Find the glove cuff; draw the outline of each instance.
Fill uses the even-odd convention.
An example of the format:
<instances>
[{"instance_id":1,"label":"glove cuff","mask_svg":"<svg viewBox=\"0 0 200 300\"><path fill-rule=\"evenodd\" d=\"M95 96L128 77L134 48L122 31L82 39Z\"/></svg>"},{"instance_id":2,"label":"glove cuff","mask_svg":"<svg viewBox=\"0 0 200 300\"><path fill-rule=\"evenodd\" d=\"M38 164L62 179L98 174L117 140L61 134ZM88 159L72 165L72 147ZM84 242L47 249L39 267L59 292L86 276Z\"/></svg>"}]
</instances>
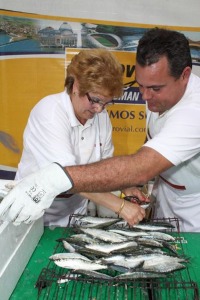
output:
<instances>
[{"instance_id":1,"label":"glove cuff","mask_svg":"<svg viewBox=\"0 0 200 300\"><path fill-rule=\"evenodd\" d=\"M70 189L74 187L74 183L71 177L67 171L63 166L56 162L53 163L57 165L64 171L64 172L69 180L70 184L71 184L71 188ZM65 191L62 192L65 192L69 190L68 185L67 188Z\"/></svg>"}]
</instances>

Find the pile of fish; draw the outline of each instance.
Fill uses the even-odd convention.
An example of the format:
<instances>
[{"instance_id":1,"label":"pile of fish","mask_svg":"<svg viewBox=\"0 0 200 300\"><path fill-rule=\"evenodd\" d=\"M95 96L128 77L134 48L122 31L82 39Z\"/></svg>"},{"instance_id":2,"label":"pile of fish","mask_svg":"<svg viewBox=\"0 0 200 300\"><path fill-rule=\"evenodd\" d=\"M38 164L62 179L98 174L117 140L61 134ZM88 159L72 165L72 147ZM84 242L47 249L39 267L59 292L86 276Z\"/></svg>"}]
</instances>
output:
<instances>
[{"instance_id":1,"label":"pile of fish","mask_svg":"<svg viewBox=\"0 0 200 300\"><path fill-rule=\"evenodd\" d=\"M176 246L176 239L166 231L173 227L169 222L164 222L140 223L132 227L127 226L121 219L92 217L88 216L77 216L77 225L74 229L75 233L69 237L65 238L61 238L57 241L62 242L65 252L56 253L49 257L56 265L62 268L70 269L72 273L81 274L95 278L108 279L133 279L166 277L169 273L186 268L187 259L177 254ZM109 270L113 270L117 271L117 275L113 276L109 275ZM105 269L108 274L105 274Z\"/></svg>"}]
</instances>

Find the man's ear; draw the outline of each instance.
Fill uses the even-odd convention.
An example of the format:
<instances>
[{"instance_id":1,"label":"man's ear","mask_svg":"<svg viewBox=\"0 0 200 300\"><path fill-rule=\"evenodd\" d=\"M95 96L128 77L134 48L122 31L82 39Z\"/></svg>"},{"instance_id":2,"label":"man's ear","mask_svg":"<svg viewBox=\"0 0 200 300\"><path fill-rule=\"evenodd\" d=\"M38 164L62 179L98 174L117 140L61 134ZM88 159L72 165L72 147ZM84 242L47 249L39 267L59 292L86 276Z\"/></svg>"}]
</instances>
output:
<instances>
[{"instance_id":1,"label":"man's ear","mask_svg":"<svg viewBox=\"0 0 200 300\"><path fill-rule=\"evenodd\" d=\"M185 67L185 68L182 73L182 77L184 81L185 80L187 82L188 82L191 72L191 68L189 66Z\"/></svg>"}]
</instances>

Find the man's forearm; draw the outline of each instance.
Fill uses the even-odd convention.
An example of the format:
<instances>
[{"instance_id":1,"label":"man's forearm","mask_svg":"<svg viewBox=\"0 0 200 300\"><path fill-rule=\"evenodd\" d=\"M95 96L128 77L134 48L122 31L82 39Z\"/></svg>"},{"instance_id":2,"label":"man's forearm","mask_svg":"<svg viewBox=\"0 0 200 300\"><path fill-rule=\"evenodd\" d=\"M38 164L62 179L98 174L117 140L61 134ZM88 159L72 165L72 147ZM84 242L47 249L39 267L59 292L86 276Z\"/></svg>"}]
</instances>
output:
<instances>
[{"instance_id":1,"label":"man's forearm","mask_svg":"<svg viewBox=\"0 0 200 300\"><path fill-rule=\"evenodd\" d=\"M117 157L106 159L98 163L90 164L92 165L70 167L62 168L58 163L53 163L46 167L24 178L3 200L0 205L0 220L6 214L8 220L12 221L16 225L24 222L29 223L42 216L44 212L51 204L56 196L66 191L70 193L91 192L103 192L120 190L137 185L143 184L156 175L172 166L172 164L156 151L147 147L143 147L138 153L134 155ZM135 206L133 218L130 218L130 211L134 207L130 207L131 203L127 203L127 205L123 205L123 211L119 213L131 224L137 222L143 218L145 213L138 205Z\"/></svg>"},{"instance_id":2,"label":"man's forearm","mask_svg":"<svg viewBox=\"0 0 200 300\"><path fill-rule=\"evenodd\" d=\"M167 169L173 165L161 155L152 149L147 147L144 147L139 150L137 154L126 156L118 156L100 161L100 162L81 166L69 167L65 168L68 173L71 177L73 181L74 185L70 192L76 193L77 192L106 192L125 189L125 188L144 184L156 176L161 172Z\"/></svg>"}]
</instances>

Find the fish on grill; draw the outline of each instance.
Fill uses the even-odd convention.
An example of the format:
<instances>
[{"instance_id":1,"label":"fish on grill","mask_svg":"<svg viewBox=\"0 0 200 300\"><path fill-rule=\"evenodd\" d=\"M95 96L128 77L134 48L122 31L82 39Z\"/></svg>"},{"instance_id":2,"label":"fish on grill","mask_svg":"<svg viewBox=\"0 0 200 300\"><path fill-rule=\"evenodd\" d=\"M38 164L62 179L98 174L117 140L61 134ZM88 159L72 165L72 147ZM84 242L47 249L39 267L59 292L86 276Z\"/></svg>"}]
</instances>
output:
<instances>
[{"instance_id":1,"label":"fish on grill","mask_svg":"<svg viewBox=\"0 0 200 300\"><path fill-rule=\"evenodd\" d=\"M103 218L88 216L82 216L77 218L79 224L80 223L81 223L81 227L88 228L105 228L114 224L119 221L119 218Z\"/></svg>"},{"instance_id":2,"label":"fish on grill","mask_svg":"<svg viewBox=\"0 0 200 300\"><path fill-rule=\"evenodd\" d=\"M142 268L143 270L148 271L160 273L166 273L181 269L185 268L185 265L181 264L181 262L186 262L186 260L182 258L165 255L163 256L161 256L155 257L149 260L145 260L143 265Z\"/></svg>"},{"instance_id":3,"label":"fish on grill","mask_svg":"<svg viewBox=\"0 0 200 300\"><path fill-rule=\"evenodd\" d=\"M87 249L94 250L104 253L110 253L123 251L123 249L127 250L128 249L134 249L138 246L137 242L133 241L128 241L128 242L108 244L109 243L93 244L85 245L86 250Z\"/></svg>"},{"instance_id":4,"label":"fish on grill","mask_svg":"<svg viewBox=\"0 0 200 300\"><path fill-rule=\"evenodd\" d=\"M116 276L113 278L123 280L123 279L127 280L127 279L131 280L136 279L144 279L155 278L166 277L166 275L164 274L159 274L150 272L134 271L132 272L127 272Z\"/></svg>"},{"instance_id":5,"label":"fish on grill","mask_svg":"<svg viewBox=\"0 0 200 300\"><path fill-rule=\"evenodd\" d=\"M103 279L107 279L105 280L113 279L113 277L109 275L95 271L87 270L76 270L75 272L79 274L81 274L92 277L98 279L96 278Z\"/></svg>"},{"instance_id":6,"label":"fish on grill","mask_svg":"<svg viewBox=\"0 0 200 300\"><path fill-rule=\"evenodd\" d=\"M95 263L92 261L87 261L83 259L79 258L74 258L69 259L64 259L54 260L54 263L58 266L64 268L76 270L82 269L87 270L96 270L107 269L107 266L105 265Z\"/></svg>"},{"instance_id":7,"label":"fish on grill","mask_svg":"<svg viewBox=\"0 0 200 300\"><path fill-rule=\"evenodd\" d=\"M81 269L88 270L94 270L107 269L107 266L102 264L97 263L78 253L59 253L51 256L49 258L54 261L55 264L60 267L64 268L77 270Z\"/></svg>"},{"instance_id":8,"label":"fish on grill","mask_svg":"<svg viewBox=\"0 0 200 300\"><path fill-rule=\"evenodd\" d=\"M99 239L105 241L105 242L118 243L122 242L127 241L127 238L119 234L113 232L109 232L105 230L100 229L84 228L80 228L82 232L97 239Z\"/></svg>"},{"instance_id":9,"label":"fish on grill","mask_svg":"<svg viewBox=\"0 0 200 300\"><path fill-rule=\"evenodd\" d=\"M165 231L174 228L167 223L163 222L147 223L149 222L142 222L132 227L121 227L116 225L123 221L121 219L101 218L87 216L83 216L76 219L79 226L75 226L74 231L76 234L57 240L63 244L63 250L68 251L67 253L58 253L49 257L57 266L75 271L80 274L94 278L109 279L125 279L156 278L165 277L165 274L185 268L186 259L179 257L175 246L176 239ZM106 272L113 270L120 272L121 274L114 277L101 273L101 270L106 270ZM101 225L109 226L109 221L111 226L105 229L94 227Z\"/></svg>"}]
</instances>

